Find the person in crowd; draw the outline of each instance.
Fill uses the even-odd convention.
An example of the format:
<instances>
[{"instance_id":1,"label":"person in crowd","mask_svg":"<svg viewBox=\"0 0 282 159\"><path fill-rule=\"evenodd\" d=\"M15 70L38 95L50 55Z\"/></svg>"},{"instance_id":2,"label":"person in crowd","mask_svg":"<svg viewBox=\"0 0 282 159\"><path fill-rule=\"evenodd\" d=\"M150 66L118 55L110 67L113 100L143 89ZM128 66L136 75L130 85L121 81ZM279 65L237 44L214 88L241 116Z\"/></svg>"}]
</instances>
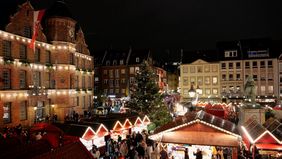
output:
<instances>
[{"instance_id":1,"label":"person in crowd","mask_svg":"<svg viewBox=\"0 0 282 159\"><path fill-rule=\"evenodd\" d=\"M37 141L41 139L42 139L42 137L41 132L37 132L35 136L35 140Z\"/></svg>"},{"instance_id":2,"label":"person in crowd","mask_svg":"<svg viewBox=\"0 0 282 159\"><path fill-rule=\"evenodd\" d=\"M151 155L153 151L153 141L147 137L146 142L147 146L146 150L147 158L150 159L151 159Z\"/></svg>"},{"instance_id":3,"label":"person in crowd","mask_svg":"<svg viewBox=\"0 0 282 159\"><path fill-rule=\"evenodd\" d=\"M217 158L220 159L224 159L223 151L222 148L219 147L217 153Z\"/></svg>"},{"instance_id":4,"label":"person in crowd","mask_svg":"<svg viewBox=\"0 0 282 159\"><path fill-rule=\"evenodd\" d=\"M165 151L163 147L160 152L160 159L168 159L168 155L166 151Z\"/></svg>"},{"instance_id":5,"label":"person in crowd","mask_svg":"<svg viewBox=\"0 0 282 159\"><path fill-rule=\"evenodd\" d=\"M140 143L139 143L136 149L136 150L138 154L138 158L140 159L144 159L145 155L145 151L144 144Z\"/></svg>"},{"instance_id":6,"label":"person in crowd","mask_svg":"<svg viewBox=\"0 0 282 159\"><path fill-rule=\"evenodd\" d=\"M122 141L120 147L120 153L122 157L128 156L127 155L128 151L128 147L127 146L126 141Z\"/></svg>"},{"instance_id":7,"label":"person in crowd","mask_svg":"<svg viewBox=\"0 0 282 159\"><path fill-rule=\"evenodd\" d=\"M197 149L197 152L193 154L196 156L196 159L202 159L203 158L202 151L199 150L201 149Z\"/></svg>"},{"instance_id":8,"label":"person in crowd","mask_svg":"<svg viewBox=\"0 0 282 159\"><path fill-rule=\"evenodd\" d=\"M92 147L92 152L91 152L93 157L96 159L99 159L100 157L100 153L99 149L95 146Z\"/></svg>"},{"instance_id":9,"label":"person in crowd","mask_svg":"<svg viewBox=\"0 0 282 159\"><path fill-rule=\"evenodd\" d=\"M185 152L184 156L184 159L189 159L188 148L185 148L184 154Z\"/></svg>"},{"instance_id":10,"label":"person in crowd","mask_svg":"<svg viewBox=\"0 0 282 159\"><path fill-rule=\"evenodd\" d=\"M130 159L134 159L136 154L135 150L133 145L130 145L130 147L128 151L127 157L125 158Z\"/></svg>"}]
</instances>

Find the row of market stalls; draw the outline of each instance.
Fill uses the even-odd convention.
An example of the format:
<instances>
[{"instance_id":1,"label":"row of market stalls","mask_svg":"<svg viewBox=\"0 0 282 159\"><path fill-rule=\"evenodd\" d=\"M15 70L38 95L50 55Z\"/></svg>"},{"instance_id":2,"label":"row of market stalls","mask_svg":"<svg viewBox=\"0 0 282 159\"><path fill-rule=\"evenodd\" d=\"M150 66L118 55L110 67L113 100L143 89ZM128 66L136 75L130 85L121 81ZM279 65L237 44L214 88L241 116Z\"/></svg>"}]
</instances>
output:
<instances>
[{"instance_id":1,"label":"row of market stalls","mask_svg":"<svg viewBox=\"0 0 282 159\"><path fill-rule=\"evenodd\" d=\"M176 118L174 121L167 124L155 130L153 134L148 137L156 142L160 142L165 147L169 154L173 154L174 158L184 159L184 150L188 149L189 158L195 158L194 154L198 149L202 151L203 159L208 159L212 158L213 152L215 147L219 147L223 149L228 149L228 154L229 158L236 159L238 158L237 150L241 142L241 137L238 130L236 125L229 121L208 113L201 110L202 111L188 113L181 117Z\"/></svg>"},{"instance_id":2,"label":"row of market stalls","mask_svg":"<svg viewBox=\"0 0 282 159\"><path fill-rule=\"evenodd\" d=\"M212 103L214 104L207 102L199 102L195 105L196 107L196 108L201 110L205 110L206 112L219 117L222 118L227 119L230 115L231 114L236 112L237 110L238 112L238 108L237 104L231 103L228 104L224 103ZM184 108L190 107L192 107L192 103L191 102L185 103L176 104L176 111L182 111L181 105L183 107L184 114L182 113L182 115L185 114L187 111L188 110L184 110ZM181 114L180 112L179 114Z\"/></svg>"},{"instance_id":3,"label":"row of market stalls","mask_svg":"<svg viewBox=\"0 0 282 159\"><path fill-rule=\"evenodd\" d=\"M122 120L122 119L114 121L109 120L102 123L94 123L92 122L80 124L66 124L56 125L63 130L65 134L79 138L80 141L85 145L88 150L92 149L93 145L97 146L98 148L102 147L106 145L106 140L109 138L116 140L117 140L119 135L122 139L125 139L127 135L129 135L133 132L140 132L144 130L144 129L147 130L147 125L150 124L150 120L148 116L144 116L142 120L140 117L125 118L127 119Z\"/></svg>"},{"instance_id":4,"label":"row of market stalls","mask_svg":"<svg viewBox=\"0 0 282 159\"><path fill-rule=\"evenodd\" d=\"M262 125L254 118L251 118L241 126L242 131L243 131L242 135L245 146L252 154L253 157L255 157L255 153L259 153L260 155L267 156L271 156L274 158L281 157L282 145L282 123L277 120L278 119L270 118Z\"/></svg>"}]
</instances>

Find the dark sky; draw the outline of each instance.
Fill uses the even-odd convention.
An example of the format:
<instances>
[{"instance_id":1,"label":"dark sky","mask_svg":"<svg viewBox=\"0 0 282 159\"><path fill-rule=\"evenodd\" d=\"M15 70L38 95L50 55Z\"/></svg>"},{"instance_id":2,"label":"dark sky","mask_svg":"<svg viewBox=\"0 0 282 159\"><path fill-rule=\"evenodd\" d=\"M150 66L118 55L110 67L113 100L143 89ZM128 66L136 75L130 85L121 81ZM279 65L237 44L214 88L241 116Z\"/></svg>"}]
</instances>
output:
<instances>
[{"instance_id":1,"label":"dark sky","mask_svg":"<svg viewBox=\"0 0 282 159\"><path fill-rule=\"evenodd\" d=\"M282 39L282 0L185 0L66 0L67 3L72 13L84 31L90 49L95 52L110 47L120 49L130 47L140 49L173 49L182 48L190 50L205 49L210 49L215 48L216 41L245 39L252 38L269 37L275 39ZM6 18L1 18L13 4L23 0L1 0L0 5L0 12L1 16L0 21ZM35 0L38 1L47 1L45 0Z\"/></svg>"}]
</instances>

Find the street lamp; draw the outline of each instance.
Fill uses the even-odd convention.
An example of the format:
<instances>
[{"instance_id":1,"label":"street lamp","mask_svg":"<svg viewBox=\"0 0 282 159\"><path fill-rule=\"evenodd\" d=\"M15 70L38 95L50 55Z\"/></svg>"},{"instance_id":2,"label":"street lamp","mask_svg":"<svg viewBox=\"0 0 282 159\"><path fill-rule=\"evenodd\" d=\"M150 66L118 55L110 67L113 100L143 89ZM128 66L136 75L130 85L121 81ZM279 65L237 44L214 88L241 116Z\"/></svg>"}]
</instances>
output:
<instances>
[{"instance_id":1,"label":"street lamp","mask_svg":"<svg viewBox=\"0 0 282 159\"><path fill-rule=\"evenodd\" d=\"M189 91L188 90L189 95L191 98L195 97L196 93L196 91L195 91L193 83L191 83L191 87Z\"/></svg>"},{"instance_id":2,"label":"street lamp","mask_svg":"<svg viewBox=\"0 0 282 159\"><path fill-rule=\"evenodd\" d=\"M199 94L202 94L202 91L199 87L198 85L196 89L194 89L194 82L192 82L191 85L191 87L189 91L188 91L190 98L191 96L191 103L193 111L194 109L194 108L198 101L198 98ZM196 99L193 99L194 98Z\"/></svg>"}]
</instances>

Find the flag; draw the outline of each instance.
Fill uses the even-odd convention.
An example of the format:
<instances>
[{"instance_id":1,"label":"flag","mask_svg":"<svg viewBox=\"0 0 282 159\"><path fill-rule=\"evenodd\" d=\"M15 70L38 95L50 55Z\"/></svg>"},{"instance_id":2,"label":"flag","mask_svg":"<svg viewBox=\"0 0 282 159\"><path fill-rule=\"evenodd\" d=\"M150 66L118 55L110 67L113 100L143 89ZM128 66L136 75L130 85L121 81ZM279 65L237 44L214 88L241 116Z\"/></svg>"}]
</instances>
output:
<instances>
[{"instance_id":1,"label":"flag","mask_svg":"<svg viewBox=\"0 0 282 159\"><path fill-rule=\"evenodd\" d=\"M31 42L29 45L30 48L34 50L35 50L35 41L38 33L39 25L43 16L45 12L45 10L37 10L39 11L34 11L34 15L33 26L33 34Z\"/></svg>"}]
</instances>

